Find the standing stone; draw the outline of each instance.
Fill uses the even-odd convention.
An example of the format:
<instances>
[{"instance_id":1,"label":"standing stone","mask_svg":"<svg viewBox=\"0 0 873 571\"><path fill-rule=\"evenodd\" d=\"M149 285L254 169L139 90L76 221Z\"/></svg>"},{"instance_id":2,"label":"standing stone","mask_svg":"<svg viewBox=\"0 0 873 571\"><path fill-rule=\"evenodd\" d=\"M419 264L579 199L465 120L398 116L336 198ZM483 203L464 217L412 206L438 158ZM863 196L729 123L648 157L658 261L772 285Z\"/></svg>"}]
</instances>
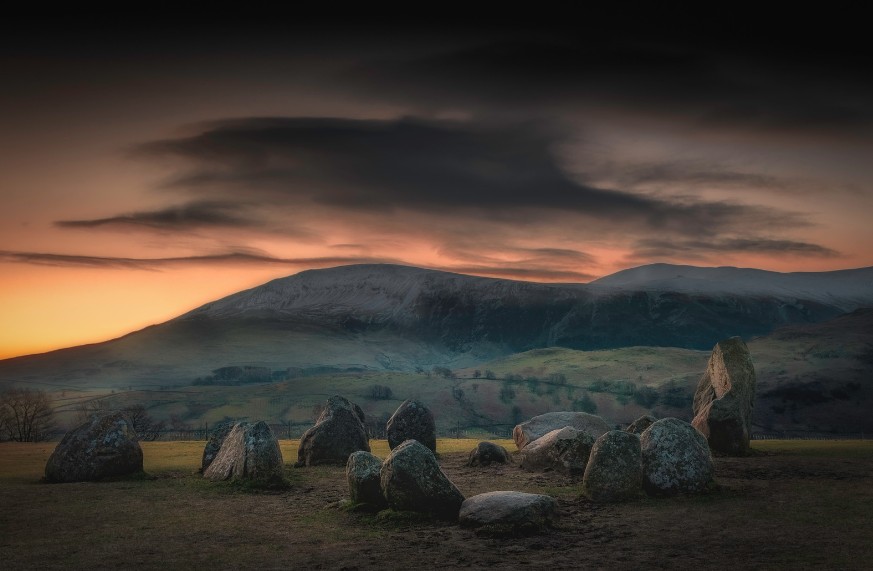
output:
<instances>
[{"instance_id":1,"label":"standing stone","mask_svg":"<svg viewBox=\"0 0 873 571\"><path fill-rule=\"evenodd\" d=\"M642 491L642 466L640 437L635 434L616 430L603 435L595 442L583 477L582 490L585 495L594 501L603 502L621 501L639 496Z\"/></svg>"},{"instance_id":2,"label":"standing stone","mask_svg":"<svg viewBox=\"0 0 873 571\"><path fill-rule=\"evenodd\" d=\"M224 440L218 453L204 473L204 477L213 481L236 480L247 480L268 483L281 483L283 474L283 459L278 442L268 425L263 420L255 424L244 422L235 424Z\"/></svg>"},{"instance_id":3,"label":"standing stone","mask_svg":"<svg viewBox=\"0 0 873 571\"><path fill-rule=\"evenodd\" d=\"M386 502L382 494L380 477L382 462L379 458L366 451L355 451L349 457L346 469L346 475L349 486L350 498L354 504L368 504L378 509L385 506Z\"/></svg>"},{"instance_id":4,"label":"standing stone","mask_svg":"<svg viewBox=\"0 0 873 571\"><path fill-rule=\"evenodd\" d=\"M434 418L430 410L424 405L418 401L412 400L406 400L398 408L387 422L386 429L389 447L393 449L406 440L416 440L434 452L436 451L436 435Z\"/></svg>"},{"instance_id":5,"label":"standing stone","mask_svg":"<svg viewBox=\"0 0 873 571\"><path fill-rule=\"evenodd\" d=\"M71 482L94 481L137 473L143 471L143 454L135 431L127 416L120 411L95 417L66 434L50 456L45 468L45 479L50 482Z\"/></svg>"},{"instance_id":6,"label":"standing stone","mask_svg":"<svg viewBox=\"0 0 873 571\"><path fill-rule=\"evenodd\" d=\"M382 464L380 477L382 493L391 508L395 510L425 512L445 519L456 520L461 505L465 499L463 495L442 471L432 451L415 440L407 440L395 448Z\"/></svg>"},{"instance_id":7,"label":"standing stone","mask_svg":"<svg viewBox=\"0 0 873 571\"><path fill-rule=\"evenodd\" d=\"M551 496L513 491L493 491L470 497L463 502L459 515L459 523L464 526L473 527L488 526L499 526L518 531L538 531L553 525L557 514L557 503Z\"/></svg>"},{"instance_id":8,"label":"standing stone","mask_svg":"<svg viewBox=\"0 0 873 571\"><path fill-rule=\"evenodd\" d=\"M234 426L234 421L226 420L216 424L210 432L208 440L203 453L200 472L204 473L218 453L223 442Z\"/></svg>"},{"instance_id":9,"label":"standing stone","mask_svg":"<svg viewBox=\"0 0 873 571\"><path fill-rule=\"evenodd\" d=\"M712 482L714 469L712 457L705 438L689 423L673 418L666 418L653 423L640 437L643 468L643 486L645 491L652 495L673 495L681 493L694 493L702 491Z\"/></svg>"},{"instance_id":10,"label":"standing stone","mask_svg":"<svg viewBox=\"0 0 873 571\"><path fill-rule=\"evenodd\" d=\"M748 454L756 387L756 376L750 353L747 346L740 337L734 337L716 343L706 369L699 382L694 397L693 410L694 418L691 424L706 437L712 450L727 455L743 455Z\"/></svg>"},{"instance_id":11,"label":"standing stone","mask_svg":"<svg viewBox=\"0 0 873 571\"><path fill-rule=\"evenodd\" d=\"M633 434L639 435L647 429L652 424L658 420L650 415L644 415L637 419L627 427L626 432Z\"/></svg>"},{"instance_id":12,"label":"standing stone","mask_svg":"<svg viewBox=\"0 0 873 571\"><path fill-rule=\"evenodd\" d=\"M519 450L523 450L528 444L555 430L568 426L578 430L587 432L595 439L612 429L601 417L583 412L551 412L536 416L527 421L516 426L513 431L513 438Z\"/></svg>"},{"instance_id":13,"label":"standing stone","mask_svg":"<svg viewBox=\"0 0 873 571\"><path fill-rule=\"evenodd\" d=\"M478 443L475 449L472 450L469 456L468 465L472 467L477 466L488 466L493 463L505 464L511 462L511 458L505 448L491 442L484 441Z\"/></svg>"},{"instance_id":14,"label":"standing stone","mask_svg":"<svg viewBox=\"0 0 873 571\"><path fill-rule=\"evenodd\" d=\"M567 426L553 431L527 445L520 453L521 467L529 471L556 470L563 473L572 474L582 474L585 470L595 438L590 433Z\"/></svg>"},{"instance_id":15,"label":"standing stone","mask_svg":"<svg viewBox=\"0 0 873 571\"><path fill-rule=\"evenodd\" d=\"M350 454L356 451L370 451L369 441L364 422L365 417L359 406L340 396L335 395L328 398L325 408L314 425L303 434L300 441L297 466L310 466L322 464L346 465Z\"/></svg>"}]
</instances>

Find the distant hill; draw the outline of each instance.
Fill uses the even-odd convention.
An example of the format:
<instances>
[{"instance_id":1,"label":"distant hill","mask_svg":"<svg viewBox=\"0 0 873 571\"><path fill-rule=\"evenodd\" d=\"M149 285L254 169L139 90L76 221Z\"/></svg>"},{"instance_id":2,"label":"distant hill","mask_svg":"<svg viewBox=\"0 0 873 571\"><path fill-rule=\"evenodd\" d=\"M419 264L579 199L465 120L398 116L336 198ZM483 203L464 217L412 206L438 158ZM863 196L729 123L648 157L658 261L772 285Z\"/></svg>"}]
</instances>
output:
<instances>
[{"instance_id":1,"label":"distant hill","mask_svg":"<svg viewBox=\"0 0 873 571\"><path fill-rule=\"evenodd\" d=\"M384 429L385 421L405 398L418 398L432 408L441 434L450 434L459 428L473 435L480 433L507 435L516 422L550 410L579 410L598 413L612 423L628 423L644 413L690 419L692 393L709 359L709 351L656 347L631 347L592 351L552 347L508 355L467 368L421 372L315 370L290 380L232 385L220 384L179 387L167 390L54 391L64 422L71 420L78 402L96 397L111 408L143 403L155 417L167 420L175 417L196 428L227 417L265 420L277 425L291 424L280 433L299 436L312 422L320 404L331 394L342 394L361 405L375 430ZM754 431L772 434L818 432L873 433L873 377L873 310L857 310L824 323L781 328L767 336L751 339L749 345L758 376L758 396L755 410Z\"/></svg>"},{"instance_id":2,"label":"distant hill","mask_svg":"<svg viewBox=\"0 0 873 571\"><path fill-rule=\"evenodd\" d=\"M590 285L638 291L676 292L708 295L727 294L750 296L764 296L788 300L808 300L849 311L862 307L873 307L873 267L838 271L781 273L749 268L719 267L715 268L665 264L652 264L621 271L592 282Z\"/></svg>"},{"instance_id":3,"label":"distant hill","mask_svg":"<svg viewBox=\"0 0 873 571\"><path fill-rule=\"evenodd\" d=\"M869 284L871 268L818 274L780 274L731 268L696 268L660 265L623 272L590 284L545 284L475 277L397 265L359 265L304 272L228 296L172 320L112 341L0 361L0 383L38 383L49 388L116 390L188 386L197 380L207 383L219 368L244 366L268 369L276 380L315 373L325 367L338 371L401 371L430 370L433 366L466 367L505 355L551 346L587 350L642 346L674 347L709 350L717 340L734 335L749 337L765 334L782 325L823 322L873 298ZM721 282L747 285L714 287L722 274L742 276ZM691 278L664 278L679 271ZM671 290L661 287L665 280L675 285ZM654 270L658 279L642 279ZM785 280L802 285L787 287Z\"/></svg>"}]
</instances>

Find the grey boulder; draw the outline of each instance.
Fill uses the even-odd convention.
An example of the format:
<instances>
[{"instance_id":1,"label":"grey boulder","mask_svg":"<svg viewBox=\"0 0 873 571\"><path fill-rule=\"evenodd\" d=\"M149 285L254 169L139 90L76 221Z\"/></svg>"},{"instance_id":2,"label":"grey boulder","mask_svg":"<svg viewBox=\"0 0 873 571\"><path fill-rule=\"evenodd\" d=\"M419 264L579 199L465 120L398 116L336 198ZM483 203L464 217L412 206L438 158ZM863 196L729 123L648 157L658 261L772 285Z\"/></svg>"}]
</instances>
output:
<instances>
[{"instance_id":1,"label":"grey boulder","mask_svg":"<svg viewBox=\"0 0 873 571\"><path fill-rule=\"evenodd\" d=\"M682 493L696 493L704 490L712 483L714 470L712 457L705 438L689 423L673 418L665 418L654 423L640 436L643 473L643 486L645 491L652 495L674 495Z\"/></svg>"},{"instance_id":2,"label":"grey boulder","mask_svg":"<svg viewBox=\"0 0 873 571\"><path fill-rule=\"evenodd\" d=\"M253 424L245 422L235 424L226 437L218 453L204 473L204 477L212 481L245 480L272 484L281 483L283 472L283 459L278 442L268 425L264 421Z\"/></svg>"},{"instance_id":3,"label":"grey boulder","mask_svg":"<svg viewBox=\"0 0 873 571\"><path fill-rule=\"evenodd\" d=\"M552 526L557 517L557 503L551 496L513 491L494 491L470 497L463 502L458 518L461 525L470 527L493 526L508 527L514 530L535 531Z\"/></svg>"},{"instance_id":4,"label":"grey boulder","mask_svg":"<svg viewBox=\"0 0 873 571\"><path fill-rule=\"evenodd\" d=\"M706 437L712 451L728 455L743 455L748 454L756 387L756 376L749 349L740 337L734 337L717 343L713 349L707 368L699 382L694 396L692 425Z\"/></svg>"},{"instance_id":5,"label":"grey boulder","mask_svg":"<svg viewBox=\"0 0 873 571\"><path fill-rule=\"evenodd\" d=\"M479 466L488 466L493 463L504 464L511 462L511 458L507 450L503 447L491 442L484 441L478 443L476 447L470 453L467 465L472 467Z\"/></svg>"},{"instance_id":6,"label":"grey boulder","mask_svg":"<svg viewBox=\"0 0 873 571\"><path fill-rule=\"evenodd\" d=\"M359 406L340 396L335 395L328 398L324 409L314 425L302 435L299 446L297 466L310 466L322 464L329 464L345 466L351 453L358 451L370 451L369 440L365 426L365 417Z\"/></svg>"},{"instance_id":7,"label":"grey boulder","mask_svg":"<svg viewBox=\"0 0 873 571\"><path fill-rule=\"evenodd\" d=\"M626 428L626 432L638 435L642 434L647 428L657 421L657 419L650 415L643 415L637 419Z\"/></svg>"},{"instance_id":8,"label":"grey boulder","mask_svg":"<svg viewBox=\"0 0 873 571\"><path fill-rule=\"evenodd\" d=\"M436 451L436 434L434 417L429 409L419 401L413 400L406 400L398 408L386 423L386 430L389 447L393 449L406 440L416 440L434 452Z\"/></svg>"},{"instance_id":9,"label":"grey boulder","mask_svg":"<svg viewBox=\"0 0 873 571\"><path fill-rule=\"evenodd\" d=\"M350 498L353 504L367 504L376 509L386 506L386 502L382 494L380 477L382 462L379 458L366 451L355 451L349 457L346 468L346 476L349 487Z\"/></svg>"},{"instance_id":10,"label":"grey boulder","mask_svg":"<svg viewBox=\"0 0 873 571\"><path fill-rule=\"evenodd\" d=\"M45 479L50 482L70 482L95 481L142 472L143 468L143 454L135 431L126 415L120 412L116 412L95 417L66 434L50 456L45 468Z\"/></svg>"},{"instance_id":11,"label":"grey boulder","mask_svg":"<svg viewBox=\"0 0 873 571\"><path fill-rule=\"evenodd\" d=\"M603 502L620 501L637 497L642 493L642 466L640 437L635 434L617 430L608 432L600 437L594 444L584 475L582 485L582 493L594 501Z\"/></svg>"},{"instance_id":12,"label":"grey boulder","mask_svg":"<svg viewBox=\"0 0 873 571\"><path fill-rule=\"evenodd\" d=\"M563 473L571 474L582 474L588 462L589 456L595 439L590 433L567 426L563 428L552 431L524 447L520 453L521 463L522 468L529 471L535 471L556 470Z\"/></svg>"},{"instance_id":13,"label":"grey boulder","mask_svg":"<svg viewBox=\"0 0 873 571\"><path fill-rule=\"evenodd\" d=\"M463 495L442 471L432 451L415 440L407 440L395 448L382 464L380 478L382 493L392 510L426 512L441 518L452 520L456 520L461 505L465 499Z\"/></svg>"},{"instance_id":14,"label":"grey boulder","mask_svg":"<svg viewBox=\"0 0 873 571\"><path fill-rule=\"evenodd\" d=\"M201 462L201 473L205 472L218 453L225 439L235 424L233 421L228 420L217 423L210 432L203 454Z\"/></svg>"},{"instance_id":15,"label":"grey boulder","mask_svg":"<svg viewBox=\"0 0 873 571\"><path fill-rule=\"evenodd\" d=\"M523 450L525 446L551 432L568 426L580 431L585 431L595 439L611 429L601 417L583 412L564 412L547 413L533 417L529 420L516 426L513 431L513 438L519 450Z\"/></svg>"}]
</instances>

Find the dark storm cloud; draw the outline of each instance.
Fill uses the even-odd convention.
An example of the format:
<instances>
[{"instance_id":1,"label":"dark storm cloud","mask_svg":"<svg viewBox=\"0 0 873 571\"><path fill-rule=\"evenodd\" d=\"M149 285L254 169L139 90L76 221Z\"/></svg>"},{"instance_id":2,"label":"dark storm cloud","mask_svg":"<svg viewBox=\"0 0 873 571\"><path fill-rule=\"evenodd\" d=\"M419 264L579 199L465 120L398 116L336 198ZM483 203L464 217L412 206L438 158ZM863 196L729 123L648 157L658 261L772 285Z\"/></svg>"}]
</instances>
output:
<instances>
[{"instance_id":1,"label":"dark storm cloud","mask_svg":"<svg viewBox=\"0 0 873 571\"><path fill-rule=\"evenodd\" d=\"M749 224L765 224L776 227L801 223L797 216L771 209L730 203L659 199L580 183L568 177L555 158L554 149L566 140L563 132L531 123L504 125L470 121L465 122L406 119L398 120L361 120L314 118L252 118L205 124L201 133L190 137L157 141L139 146L134 152L141 156L182 159L188 165L186 173L166 184L181 192L223 200L241 193L248 200L287 207L314 204L342 211L377 213L408 210L432 214L473 215L520 223L548 220L557 215L586 217L617 225L698 235L711 234Z\"/></svg>"},{"instance_id":2,"label":"dark storm cloud","mask_svg":"<svg viewBox=\"0 0 873 571\"><path fill-rule=\"evenodd\" d=\"M698 240L678 241L674 242L665 240L641 240L636 243L636 255L647 258L662 256L681 255L697 253L737 252L750 253L787 254L821 257L839 257L839 252L817 244L797 241L761 238L733 238L708 241Z\"/></svg>"},{"instance_id":3,"label":"dark storm cloud","mask_svg":"<svg viewBox=\"0 0 873 571\"><path fill-rule=\"evenodd\" d=\"M164 267L186 265L235 265L242 264L265 265L283 265L307 267L338 265L357 263L399 263L395 258L336 257L284 258L241 252L236 252L208 255L158 258L139 258L109 257L29 252L0 251L0 262L63 267L114 268L150 270L160 269Z\"/></svg>"},{"instance_id":4,"label":"dark storm cloud","mask_svg":"<svg viewBox=\"0 0 873 571\"><path fill-rule=\"evenodd\" d=\"M869 78L850 65L852 55L825 49L810 53L798 46L774 47L777 37L772 35L773 43L721 44L715 38L674 36L616 35L607 38L576 31L569 33L541 34L527 33L484 41L476 45L443 45L431 53L360 60L334 79L337 85L354 86L376 98L439 108L471 108L483 112L536 107L537 114L553 114L558 110L590 105L661 115L719 128L747 128L818 132L827 130L869 137L868 127L873 123L873 92Z\"/></svg>"},{"instance_id":5,"label":"dark storm cloud","mask_svg":"<svg viewBox=\"0 0 873 571\"><path fill-rule=\"evenodd\" d=\"M240 216L239 212L243 205L229 202L196 202L152 211L139 212L97 219L56 221L55 226L71 228L121 227L141 227L162 230L184 230L207 227L227 227L246 228L258 225L258 221Z\"/></svg>"}]
</instances>

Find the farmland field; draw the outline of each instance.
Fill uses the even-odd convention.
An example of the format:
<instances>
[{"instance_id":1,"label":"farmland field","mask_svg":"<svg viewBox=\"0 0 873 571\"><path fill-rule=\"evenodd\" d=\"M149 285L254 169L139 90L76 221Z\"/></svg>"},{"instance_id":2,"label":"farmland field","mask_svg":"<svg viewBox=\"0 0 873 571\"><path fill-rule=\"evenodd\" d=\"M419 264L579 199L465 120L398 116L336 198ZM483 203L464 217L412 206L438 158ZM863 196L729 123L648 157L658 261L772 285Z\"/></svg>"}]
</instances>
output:
<instances>
[{"instance_id":1,"label":"farmland field","mask_svg":"<svg viewBox=\"0 0 873 571\"><path fill-rule=\"evenodd\" d=\"M280 441L291 488L280 492L260 492L204 481L196 473L204 442L144 442L145 468L150 477L109 482L47 485L38 482L54 443L30 444L0 443L0 547L3 569L212 568L402 569L417 566L433 568L693 568L868 569L873 553L873 441L754 441L754 456L716 459L717 491L702 496L641 500L617 505L597 505L578 496L578 481L555 473L526 473L515 465L469 468L463 462L476 441L441 439L437 445L444 470L466 496L503 488L550 494L559 500L562 515L557 528L542 535L517 538L490 537L443 522L398 513L390 517L345 511L337 504L347 496L343 467L291 468L296 456L297 440ZM372 441L373 452L382 458L388 453L385 441ZM516 448L508 441L498 441L512 451Z\"/></svg>"}]
</instances>

